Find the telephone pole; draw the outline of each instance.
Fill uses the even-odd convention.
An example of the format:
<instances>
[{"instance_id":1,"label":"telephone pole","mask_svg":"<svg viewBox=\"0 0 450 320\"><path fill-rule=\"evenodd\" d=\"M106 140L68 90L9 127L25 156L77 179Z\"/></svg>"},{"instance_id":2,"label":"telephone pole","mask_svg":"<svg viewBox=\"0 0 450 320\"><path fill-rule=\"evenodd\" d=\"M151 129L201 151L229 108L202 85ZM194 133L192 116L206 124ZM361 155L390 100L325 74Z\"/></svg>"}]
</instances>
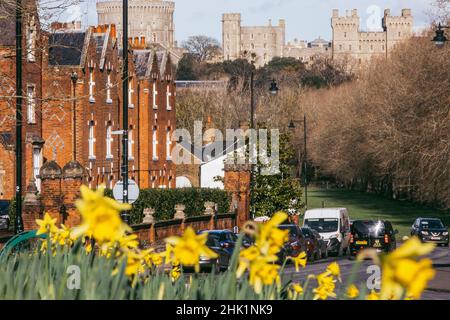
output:
<instances>
[{"instance_id":1,"label":"telephone pole","mask_svg":"<svg viewBox=\"0 0 450 320\"><path fill-rule=\"evenodd\" d=\"M122 34L123 66L122 76L123 110L123 124L122 147L123 152L122 157L122 166L123 188L123 203L128 203L128 134L128 89L129 83L128 60L128 0L123 0L123 30ZM124 211L122 214L122 218L128 225L130 216L128 212Z\"/></svg>"},{"instance_id":2,"label":"telephone pole","mask_svg":"<svg viewBox=\"0 0 450 320\"><path fill-rule=\"evenodd\" d=\"M16 180L15 197L16 201L15 220L15 234L23 232L22 207L22 123L23 119L22 112L22 5L21 0L16 0L16 139L15 144L16 166Z\"/></svg>"}]
</instances>

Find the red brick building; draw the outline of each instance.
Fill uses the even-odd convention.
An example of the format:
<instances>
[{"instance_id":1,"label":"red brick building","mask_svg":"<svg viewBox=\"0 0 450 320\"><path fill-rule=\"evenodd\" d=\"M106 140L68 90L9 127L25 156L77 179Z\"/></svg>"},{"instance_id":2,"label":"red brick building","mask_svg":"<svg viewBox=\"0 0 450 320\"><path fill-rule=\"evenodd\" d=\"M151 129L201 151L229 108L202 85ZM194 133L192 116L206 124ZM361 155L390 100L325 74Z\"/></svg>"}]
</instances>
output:
<instances>
[{"instance_id":1,"label":"red brick building","mask_svg":"<svg viewBox=\"0 0 450 320\"><path fill-rule=\"evenodd\" d=\"M38 17L34 5L34 10L29 10L24 17L24 101L23 105L24 123L24 189L33 177L40 190L40 169L45 162L54 161L62 168L71 161L76 160L84 167L84 182L94 188L101 183L111 188L120 177L121 136L113 133L122 129L122 84L121 79L122 53L117 46L115 25L92 27L85 31L78 29L76 24L53 24L50 34L40 30ZM129 65L130 74L128 95L129 99L129 176L137 181L140 188L175 188L175 167L170 158L171 150L175 143L170 140L171 134L175 128L175 87L170 54L160 48L149 48L143 38L130 40ZM0 17L0 29L9 31L0 33L0 199L10 199L14 197L14 176L15 102L14 98L15 60L14 19Z\"/></svg>"}]
</instances>

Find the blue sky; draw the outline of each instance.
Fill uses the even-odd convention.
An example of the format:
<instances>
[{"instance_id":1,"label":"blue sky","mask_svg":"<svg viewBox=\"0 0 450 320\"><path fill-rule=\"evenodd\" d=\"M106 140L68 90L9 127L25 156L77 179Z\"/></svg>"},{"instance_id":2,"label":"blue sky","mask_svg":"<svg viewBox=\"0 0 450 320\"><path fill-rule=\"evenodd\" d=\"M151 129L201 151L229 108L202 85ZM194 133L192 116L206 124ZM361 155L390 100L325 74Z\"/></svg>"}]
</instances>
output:
<instances>
[{"instance_id":1,"label":"blue sky","mask_svg":"<svg viewBox=\"0 0 450 320\"><path fill-rule=\"evenodd\" d=\"M243 25L266 25L271 18L274 24L280 19L286 19L286 40L299 39L312 40L320 36L326 39L331 39L330 20L332 9L340 9L342 15L347 10L356 8L361 18L361 26L366 30L368 23L370 28L375 27L380 27L381 21L377 19L369 19L373 16L378 17L378 11L381 16L384 8L390 8L393 15L399 15L401 8L411 8L415 19L415 26L420 28L428 24L429 19L425 12L430 8L431 0L175 0L176 6L175 16L176 38L180 42L192 35L201 34L211 36L221 41L221 14L228 12L238 12L242 14ZM96 25L95 0L88 0L88 11L84 7L82 12L89 12L83 22ZM375 26L372 21L376 21Z\"/></svg>"}]
</instances>

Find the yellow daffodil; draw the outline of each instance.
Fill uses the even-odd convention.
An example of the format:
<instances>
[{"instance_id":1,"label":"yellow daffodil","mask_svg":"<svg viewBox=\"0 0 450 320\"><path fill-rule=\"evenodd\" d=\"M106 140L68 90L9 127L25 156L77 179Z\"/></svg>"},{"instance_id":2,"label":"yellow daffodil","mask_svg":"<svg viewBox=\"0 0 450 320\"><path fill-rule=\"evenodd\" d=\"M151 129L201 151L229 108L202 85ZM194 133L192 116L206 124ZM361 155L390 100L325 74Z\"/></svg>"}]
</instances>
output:
<instances>
[{"instance_id":1,"label":"yellow daffodil","mask_svg":"<svg viewBox=\"0 0 450 320\"><path fill-rule=\"evenodd\" d=\"M380 296L381 300L392 299L398 300L407 296L415 299L419 299L422 293L426 288L429 281L434 278L435 272L433 269L431 259L426 258L418 261L418 258L433 251L435 245L429 244L422 244L420 240L415 237L410 239L402 246L391 253L381 257L382 277L382 284Z\"/></svg>"},{"instance_id":2,"label":"yellow daffodil","mask_svg":"<svg viewBox=\"0 0 450 320\"><path fill-rule=\"evenodd\" d=\"M250 266L249 279L249 283L253 286L256 293L258 294L262 292L263 285L271 285L275 283L280 283L280 277L278 273L280 266L273 263L269 263L263 258L259 258L252 262Z\"/></svg>"},{"instance_id":3,"label":"yellow daffodil","mask_svg":"<svg viewBox=\"0 0 450 320\"><path fill-rule=\"evenodd\" d=\"M374 290L372 290L370 294L365 297L365 300L380 300L380 296L379 293L378 293Z\"/></svg>"},{"instance_id":4,"label":"yellow daffodil","mask_svg":"<svg viewBox=\"0 0 450 320\"><path fill-rule=\"evenodd\" d=\"M326 272L321 274L316 277L319 286L312 290L315 295L313 299L315 300L322 299L320 300L325 300L330 297L336 297L336 295L334 291L335 289L335 281L333 277L331 276L329 272Z\"/></svg>"},{"instance_id":5,"label":"yellow daffodil","mask_svg":"<svg viewBox=\"0 0 450 320\"><path fill-rule=\"evenodd\" d=\"M119 245L119 247L125 250L129 250L138 248L139 244L138 237L136 234L132 234L128 235L124 235L120 238L118 239Z\"/></svg>"},{"instance_id":6,"label":"yellow daffodil","mask_svg":"<svg viewBox=\"0 0 450 320\"><path fill-rule=\"evenodd\" d=\"M290 287L290 290L288 290L288 299L291 300L297 300L299 296L303 295L304 290L302 286L301 285L297 283L293 283Z\"/></svg>"},{"instance_id":7,"label":"yellow daffodil","mask_svg":"<svg viewBox=\"0 0 450 320\"><path fill-rule=\"evenodd\" d=\"M141 252L137 251L129 251L126 256L127 258L127 264L125 269L125 273L127 276L131 276L135 275L144 271L143 261L143 257Z\"/></svg>"},{"instance_id":8,"label":"yellow daffodil","mask_svg":"<svg viewBox=\"0 0 450 320\"><path fill-rule=\"evenodd\" d=\"M173 236L165 239L166 243L173 245L173 255L182 265L187 266L194 266L196 272L199 272L200 266L199 264L200 256L204 256L210 258L216 258L217 254L206 246L208 234L204 233L197 235L191 227L187 228L182 237Z\"/></svg>"},{"instance_id":9,"label":"yellow daffodil","mask_svg":"<svg viewBox=\"0 0 450 320\"><path fill-rule=\"evenodd\" d=\"M181 269L179 265L174 265L176 266L173 266L171 271L170 274L172 282L175 282L181 275Z\"/></svg>"},{"instance_id":10,"label":"yellow daffodil","mask_svg":"<svg viewBox=\"0 0 450 320\"><path fill-rule=\"evenodd\" d=\"M300 266L304 268L306 267L307 259L307 255L305 252L301 252L297 257L289 257L289 259L293 261L295 266L296 272L299 272Z\"/></svg>"},{"instance_id":11,"label":"yellow daffodil","mask_svg":"<svg viewBox=\"0 0 450 320\"><path fill-rule=\"evenodd\" d=\"M353 299L358 297L359 295L359 291L357 287L353 284L347 288L346 293L347 297Z\"/></svg>"},{"instance_id":12,"label":"yellow daffodil","mask_svg":"<svg viewBox=\"0 0 450 320\"><path fill-rule=\"evenodd\" d=\"M56 218L52 218L49 213L45 213L44 218L45 219L36 219L36 222L39 227L38 232L37 230L36 235L47 234L45 233L53 234L58 232L58 228L56 227L56 223L57 219Z\"/></svg>"},{"instance_id":13,"label":"yellow daffodil","mask_svg":"<svg viewBox=\"0 0 450 320\"><path fill-rule=\"evenodd\" d=\"M120 212L131 208L130 204L122 204L108 197L104 196L104 191L105 187L101 186L95 191L90 190L88 187L82 185L81 190L82 199L76 200L76 205L82 216L82 224L74 230L74 234L78 235L90 235L100 244L107 242L111 242L118 241L126 232L131 230L127 225L123 223L120 217Z\"/></svg>"},{"instance_id":14,"label":"yellow daffodil","mask_svg":"<svg viewBox=\"0 0 450 320\"><path fill-rule=\"evenodd\" d=\"M341 282L340 269L339 264L336 262L332 262L334 263L329 264L327 268L327 270L331 275L335 277Z\"/></svg>"}]
</instances>

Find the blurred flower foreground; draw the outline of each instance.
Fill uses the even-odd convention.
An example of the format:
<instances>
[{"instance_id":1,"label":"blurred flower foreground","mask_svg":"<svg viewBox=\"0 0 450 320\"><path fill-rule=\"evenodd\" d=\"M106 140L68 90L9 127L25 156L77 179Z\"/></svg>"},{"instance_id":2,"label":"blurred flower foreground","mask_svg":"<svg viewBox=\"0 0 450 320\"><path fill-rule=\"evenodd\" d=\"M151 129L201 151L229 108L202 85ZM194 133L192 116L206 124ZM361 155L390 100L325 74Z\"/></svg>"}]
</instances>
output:
<instances>
[{"instance_id":1,"label":"blurred flower foreground","mask_svg":"<svg viewBox=\"0 0 450 320\"><path fill-rule=\"evenodd\" d=\"M228 271L200 273L200 257L216 258L216 253L206 246L207 233L198 234L191 228L186 229L181 237L175 236L167 238L165 251L158 252L153 248L140 248L138 238L120 218L120 212L132 208L105 196L103 187L93 191L84 186L80 189L82 197L75 203L82 218L82 224L71 229L63 225L58 227L55 220L47 212L41 220L36 220L39 227L37 234L45 236L37 245L2 256L0 263L0 299L162 299L235 300L240 299L253 300L365 299L369 300L408 299L419 299L427 284L434 276L431 260L423 257L434 249L433 245L423 244L416 238L412 238L392 253L380 256L370 251L362 252L356 264L360 264L363 259L370 258L382 268L381 291L368 291L365 287L349 282L343 284L338 263L332 262L322 274L308 276L303 282L294 282L292 274L284 275L286 263L294 263L296 272L307 266L306 253L278 262L277 254L288 239L288 233L277 227L287 219L287 214L281 212L274 214L271 220L263 224L252 224L254 244L247 248L241 248L243 233L239 238ZM194 272L183 272L185 266Z\"/></svg>"}]
</instances>

